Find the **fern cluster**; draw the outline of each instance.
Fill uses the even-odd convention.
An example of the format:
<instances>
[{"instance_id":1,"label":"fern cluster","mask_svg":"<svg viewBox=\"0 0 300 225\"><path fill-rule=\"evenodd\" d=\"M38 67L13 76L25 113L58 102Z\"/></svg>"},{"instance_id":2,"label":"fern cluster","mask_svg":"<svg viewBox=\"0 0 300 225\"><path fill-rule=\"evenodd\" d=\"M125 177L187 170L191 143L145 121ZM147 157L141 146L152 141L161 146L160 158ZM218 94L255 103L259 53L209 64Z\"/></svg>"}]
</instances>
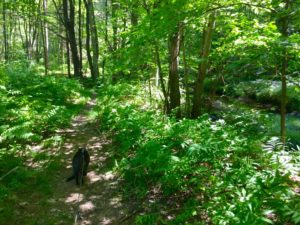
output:
<instances>
[{"instance_id":1,"label":"fern cluster","mask_svg":"<svg viewBox=\"0 0 300 225\"><path fill-rule=\"evenodd\" d=\"M300 219L299 197L292 190L293 184L289 177L290 173L279 161L273 160L277 153L266 151L262 148L262 144L266 139L266 127L262 126L263 122L257 112L249 112L224 114L222 119L212 121L207 114L195 120L184 119L178 120L163 115L152 108L142 108L146 102L141 103L138 97L134 97L133 93L140 93L136 96L143 95L140 88L126 84L101 88L97 110L102 129L112 131L114 141L118 146L116 153L117 160L116 167L123 178L129 193L135 192L135 196L150 203L147 207L145 215L136 218L136 224L273 224L281 224L291 221L297 223Z\"/></svg>"}]
</instances>

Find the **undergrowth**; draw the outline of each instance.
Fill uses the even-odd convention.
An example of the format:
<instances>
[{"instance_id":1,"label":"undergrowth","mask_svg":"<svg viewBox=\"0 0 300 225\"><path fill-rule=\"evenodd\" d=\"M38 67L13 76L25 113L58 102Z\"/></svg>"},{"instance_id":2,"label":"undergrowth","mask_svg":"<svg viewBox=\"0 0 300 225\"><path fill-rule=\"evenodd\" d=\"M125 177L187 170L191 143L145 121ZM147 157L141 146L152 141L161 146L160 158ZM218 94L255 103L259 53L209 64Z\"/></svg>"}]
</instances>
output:
<instances>
[{"instance_id":1,"label":"undergrowth","mask_svg":"<svg viewBox=\"0 0 300 225\"><path fill-rule=\"evenodd\" d=\"M36 71L23 62L17 62L13 64L0 66L0 173L0 221L6 224L8 220L12 224L20 224L12 219L23 207L27 207L26 203L19 202L23 199L30 195L40 195L47 198L51 193L51 188L50 184L51 180L60 167L58 156L53 156L52 147L58 147L62 142L62 137L53 134L57 129L67 127L73 116L77 115L79 111L85 103L88 97L88 93L78 81L60 77L45 77L38 75ZM32 146L39 146L49 150L41 152L32 150ZM34 163L40 163L42 166L33 167Z\"/></svg>"},{"instance_id":2,"label":"undergrowth","mask_svg":"<svg viewBox=\"0 0 300 225\"><path fill-rule=\"evenodd\" d=\"M114 142L118 145L116 168L125 181L127 193L133 193L133 197L145 202L142 213L136 217L136 224L265 224L279 224L292 223L296 224L300 222L300 200L293 190L294 184L291 180L289 171L284 168L273 152L263 150L262 144L267 138L265 134L267 128L261 125L260 115L251 111L228 115L224 114L222 119L213 122L206 113L196 120L185 119L179 120L164 115L151 107L145 108L145 102L140 100L142 89L137 86L126 84L117 85L99 88L97 110L101 128L112 133Z\"/></svg>"}]
</instances>

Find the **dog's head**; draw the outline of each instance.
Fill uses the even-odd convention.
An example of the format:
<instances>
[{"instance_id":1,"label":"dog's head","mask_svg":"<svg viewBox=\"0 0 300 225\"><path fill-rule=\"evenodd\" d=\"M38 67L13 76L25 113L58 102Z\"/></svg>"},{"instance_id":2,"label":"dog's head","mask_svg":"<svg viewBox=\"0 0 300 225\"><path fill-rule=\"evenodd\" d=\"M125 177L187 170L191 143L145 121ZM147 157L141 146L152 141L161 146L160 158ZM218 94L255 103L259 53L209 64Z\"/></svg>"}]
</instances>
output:
<instances>
[{"instance_id":1,"label":"dog's head","mask_svg":"<svg viewBox=\"0 0 300 225\"><path fill-rule=\"evenodd\" d=\"M83 155L85 151L86 151L88 150L84 147L79 147L78 149L79 153L80 151Z\"/></svg>"}]
</instances>

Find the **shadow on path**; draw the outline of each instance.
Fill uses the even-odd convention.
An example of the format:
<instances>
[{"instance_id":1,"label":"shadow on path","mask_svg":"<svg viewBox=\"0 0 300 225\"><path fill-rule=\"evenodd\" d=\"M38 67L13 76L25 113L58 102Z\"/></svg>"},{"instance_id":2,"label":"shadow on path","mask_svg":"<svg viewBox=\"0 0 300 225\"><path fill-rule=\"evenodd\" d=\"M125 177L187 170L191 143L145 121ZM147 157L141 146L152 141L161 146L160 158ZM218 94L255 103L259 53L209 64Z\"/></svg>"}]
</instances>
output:
<instances>
[{"instance_id":1,"label":"shadow on path","mask_svg":"<svg viewBox=\"0 0 300 225\"><path fill-rule=\"evenodd\" d=\"M88 118L86 114L95 104L95 100L90 100L83 112L73 120L70 127L66 129L58 131L58 134L64 137L64 143L61 149L62 157L61 162L66 168L56 177L57 181L54 185L54 194L51 201L51 211L53 215L57 213L65 215L59 218L66 218L70 223L73 216L73 222L79 206L79 208L82 219L76 224L93 224L97 225L116 224L134 224L128 219L124 220L134 206L132 202L124 202L122 194L122 187L116 175L112 169L114 162L112 156L113 147L110 139L103 134L99 133L97 125L92 123ZM86 146L90 154L91 158L90 166L88 172L84 185L81 187L76 186L75 181L65 182L65 180L71 173L71 160L79 146ZM65 220L61 219L57 224L68 224Z\"/></svg>"}]
</instances>

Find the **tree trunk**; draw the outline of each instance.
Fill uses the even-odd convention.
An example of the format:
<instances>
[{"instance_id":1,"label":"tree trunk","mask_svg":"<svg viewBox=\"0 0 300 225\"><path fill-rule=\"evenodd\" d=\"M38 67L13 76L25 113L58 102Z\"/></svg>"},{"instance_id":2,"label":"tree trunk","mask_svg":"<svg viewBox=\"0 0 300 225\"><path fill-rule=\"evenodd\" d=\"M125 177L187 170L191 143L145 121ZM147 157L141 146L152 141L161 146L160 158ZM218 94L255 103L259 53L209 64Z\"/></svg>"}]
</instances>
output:
<instances>
[{"instance_id":1,"label":"tree trunk","mask_svg":"<svg viewBox=\"0 0 300 225\"><path fill-rule=\"evenodd\" d=\"M288 54L286 46L283 46L282 58L281 79L282 83L281 104L281 140L284 145L286 142L286 113L287 93L287 89L286 74L288 66ZM283 42L284 43L288 37L288 22L289 24L288 12L290 5L290 0L285 0L285 11L286 11L280 19L282 22L281 32L282 36Z\"/></svg>"},{"instance_id":2,"label":"tree trunk","mask_svg":"<svg viewBox=\"0 0 300 225\"><path fill-rule=\"evenodd\" d=\"M204 80L206 76L208 62L208 58L210 51L213 31L215 26L216 12L212 12L212 13L209 17L208 23L206 28L203 33L203 39L201 52L200 56L201 58L201 62L199 63L198 70L198 74L194 89L193 103L191 115L192 118L197 118L200 114L201 113L203 89L204 84Z\"/></svg>"},{"instance_id":3,"label":"tree trunk","mask_svg":"<svg viewBox=\"0 0 300 225\"><path fill-rule=\"evenodd\" d=\"M133 1L131 10L130 15L131 25L134 27L138 25L138 13L137 11L138 5L135 1L134 3Z\"/></svg>"},{"instance_id":4,"label":"tree trunk","mask_svg":"<svg viewBox=\"0 0 300 225\"><path fill-rule=\"evenodd\" d=\"M67 65L68 77L71 78L71 64L70 60L71 62L70 57L70 48L68 36L67 34L66 46L67 50L66 54L67 52Z\"/></svg>"},{"instance_id":5,"label":"tree trunk","mask_svg":"<svg viewBox=\"0 0 300 225\"><path fill-rule=\"evenodd\" d=\"M188 68L186 56L185 38L184 30L182 36L182 41L181 45L183 57L184 71L184 83L186 95L185 98L185 112L186 116L189 116L190 114L190 102L189 89L188 82L189 84L188 73Z\"/></svg>"},{"instance_id":6,"label":"tree trunk","mask_svg":"<svg viewBox=\"0 0 300 225\"><path fill-rule=\"evenodd\" d=\"M108 6L108 0L105 0L105 35L104 40L106 45L106 49L103 51L105 51L103 55L105 56L103 56L102 65L102 81L104 82L105 73L105 69L106 61L105 55L108 49L110 49L110 45L108 39L108 17L109 13Z\"/></svg>"},{"instance_id":7,"label":"tree trunk","mask_svg":"<svg viewBox=\"0 0 300 225\"><path fill-rule=\"evenodd\" d=\"M40 57L39 51L40 47L40 32L38 28L37 29L37 35L36 39L35 54L35 59L37 63L39 63Z\"/></svg>"},{"instance_id":8,"label":"tree trunk","mask_svg":"<svg viewBox=\"0 0 300 225\"><path fill-rule=\"evenodd\" d=\"M49 44L48 29L48 25L46 20L47 12L47 0L43 0L43 4L44 18L44 24L43 29L44 35L44 59L45 75L49 74L48 73L49 64L48 60Z\"/></svg>"},{"instance_id":9,"label":"tree trunk","mask_svg":"<svg viewBox=\"0 0 300 225\"><path fill-rule=\"evenodd\" d=\"M38 34L38 23L39 25L38 20L39 20L37 15L34 19L35 19L33 27L33 32L31 41L30 46L31 44L31 61L34 57L34 54L37 40Z\"/></svg>"},{"instance_id":10,"label":"tree trunk","mask_svg":"<svg viewBox=\"0 0 300 225\"><path fill-rule=\"evenodd\" d=\"M24 40L23 33L26 33L26 31L24 32L22 31L21 26L21 18L19 18L18 22L19 32L20 38L22 45L24 48L25 50L26 41ZM24 30L27 30L25 28L25 24L24 26Z\"/></svg>"},{"instance_id":11,"label":"tree trunk","mask_svg":"<svg viewBox=\"0 0 300 225\"><path fill-rule=\"evenodd\" d=\"M281 140L284 145L286 141L286 111L287 93L287 89L286 76L286 72L288 65L287 53L286 48L283 52L282 66L281 77L282 85L281 104Z\"/></svg>"},{"instance_id":12,"label":"tree trunk","mask_svg":"<svg viewBox=\"0 0 300 225\"><path fill-rule=\"evenodd\" d=\"M175 114L177 118L180 117L180 98L179 77L178 70L179 60L179 55L180 47L181 31L182 29L178 25L177 30L177 31L169 36L169 78L168 83L170 102L169 107L167 113L171 113L172 110L176 109L176 113Z\"/></svg>"},{"instance_id":13,"label":"tree trunk","mask_svg":"<svg viewBox=\"0 0 300 225\"><path fill-rule=\"evenodd\" d=\"M94 69L93 68L93 64L90 46L90 42L91 38L90 36L91 32L90 31L90 14L89 9L90 11L89 2L88 4L87 0L84 0L84 2L86 9L86 47L88 62L89 63L90 71L93 78L93 73Z\"/></svg>"},{"instance_id":14,"label":"tree trunk","mask_svg":"<svg viewBox=\"0 0 300 225\"><path fill-rule=\"evenodd\" d=\"M125 34L126 30L127 24L127 19L124 15L123 22L123 31ZM125 48L126 44L126 36L122 36L121 43L121 48Z\"/></svg>"},{"instance_id":15,"label":"tree trunk","mask_svg":"<svg viewBox=\"0 0 300 225\"><path fill-rule=\"evenodd\" d=\"M112 14L111 12L112 22L113 38L113 51L116 51L118 47L118 41L117 37L118 27L117 22L118 24L118 19L116 15L116 12L118 8L118 4L120 4L115 0L111 0L112 8Z\"/></svg>"},{"instance_id":16,"label":"tree trunk","mask_svg":"<svg viewBox=\"0 0 300 225\"><path fill-rule=\"evenodd\" d=\"M9 18L9 27L7 35L7 44L8 60L13 59L14 59L14 49L15 45L16 35L12 35L15 33L13 31L16 27L16 21L13 17L12 13L11 12L8 14Z\"/></svg>"},{"instance_id":17,"label":"tree trunk","mask_svg":"<svg viewBox=\"0 0 300 225\"><path fill-rule=\"evenodd\" d=\"M109 47L108 38L108 18L109 14L108 5L108 0L105 0L105 35L104 40L105 38L105 42Z\"/></svg>"},{"instance_id":18,"label":"tree trunk","mask_svg":"<svg viewBox=\"0 0 300 225\"><path fill-rule=\"evenodd\" d=\"M75 31L75 11L74 0L63 0L63 9L64 19L64 23L66 30L68 39L70 46L74 70L74 76L76 76L82 78L82 69L78 53L76 38Z\"/></svg>"},{"instance_id":19,"label":"tree trunk","mask_svg":"<svg viewBox=\"0 0 300 225\"><path fill-rule=\"evenodd\" d=\"M87 33L86 44L88 60L92 77L95 81L99 76L99 69L98 64L99 54L98 39L96 23L95 22L94 9L92 0L84 0L84 1L86 8L86 35ZM93 55L91 55L91 44L92 42Z\"/></svg>"},{"instance_id":20,"label":"tree trunk","mask_svg":"<svg viewBox=\"0 0 300 225\"><path fill-rule=\"evenodd\" d=\"M59 39L58 59L57 58L58 62L57 60L58 65L64 65L65 61L64 60L64 39L62 38ZM61 24L59 24L58 31L61 35L63 32L63 28Z\"/></svg>"},{"instance_id":21,"label":"tree trunk","mask_svg":"<svg viewBox=\"0 0 300 225\"><path fill-rule=\"evenodd\" d=\"M117 62L119 57L116 52L117 51L119 47L118 32L118 26L119 18L117 13L119 9L119 6L120 4L118 0L111 0L111 12L112 28L113 32L112 43L113 41L111 50L113 54L112 53L112 58L113 64L117 64L115 63ZM119 71L114 71L112 75L112 83L116 83L119 78L121 74L121 72Z\"/></svg>"},{"instance_id":22,"label":"tree trunk","mask_svg":"<svg viewBox=\"0 0 300 225\"><path fill-rule=\"evenodd\" d=\"M169 110L169 106L168 95L166 90L164 81L162 71L160 56L158 46L159 45L155 44L155 52L157 67L158 71L157 71L159 78L159 82L161 86L161 88L164 98L164 106L165 112L168 112Z\"/></svg>"},{"instance_id":23,"label":"tree trunk","mask_svg":"<svg viewBox=\"0 0 300 225\"><path fill-rule=\"evenodd\" d=\"M5 62L8 62L9 57L8 48L7 32L6 21L6 3L4 0L2 4L3 8L2 14L3 18L3 31L4 47L4 56Z\"/></svg>"},{"instance_id":24,"label":"tree trunk","mask_svg":"<svg viewBox=\"0 0 300 225\"><path fill-rule=\"evenodd\" d=\"M92 72L94 80L99 78L99 67L98 63L99 57L99 49L97 28L95 18L94 8L93 1L91 0L87 0L89 1L90 11L91 30L91 38L93 50L93 72Z\"/></svg>"},{"instance_id":25,"label":"tree trunk","mask_svg":"<svg viewBox=\"0 0 300 225\"><path fill-rule=\"evenodd\" d=\"M78 37L79 53L79 58L80 66L82 69L82 24L81 20L82 18L81 5L82 1L80 0L78 0L78 9L79 7L78 14Z\"/></svg>"}]
</instances>

